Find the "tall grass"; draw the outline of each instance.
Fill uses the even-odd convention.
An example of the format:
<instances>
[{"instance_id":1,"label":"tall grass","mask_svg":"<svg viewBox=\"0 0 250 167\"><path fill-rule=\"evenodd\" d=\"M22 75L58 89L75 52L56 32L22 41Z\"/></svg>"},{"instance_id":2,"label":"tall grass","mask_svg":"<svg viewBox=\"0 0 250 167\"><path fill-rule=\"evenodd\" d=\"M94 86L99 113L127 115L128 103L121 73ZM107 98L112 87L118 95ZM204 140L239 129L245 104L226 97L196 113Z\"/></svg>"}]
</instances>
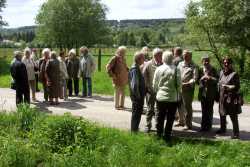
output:
<instances>
[{"instance_id":1,"label":"tall grass","mask_svg":"<svg viewBox=\"0 0 250 167\"><path fill-rule=\"evenodd\" d=\"M250 166L249 154L250 150L250 143L237 141L215 141L200 139L174 138L172 143L166 143L162 140L160 140L151 135L147 135L140 133L135 134L125 131L101 127L88 122L84 119L73 117L68 114L61 116L55 116L42 114L37 111L26 106L22 106L17 113L0 113L0 166L8 167L9 166L23 166L27 167L36 166L58 166L62 167L67 166L72 166L76 167L85 166L107 167L112 166L123 167L130 166L134 167L157 166L168 167L177 166ZM23 124L23 120L28 120L29 124L25 124L28 128L22 128Z\"/></svg>"}]
</instances>

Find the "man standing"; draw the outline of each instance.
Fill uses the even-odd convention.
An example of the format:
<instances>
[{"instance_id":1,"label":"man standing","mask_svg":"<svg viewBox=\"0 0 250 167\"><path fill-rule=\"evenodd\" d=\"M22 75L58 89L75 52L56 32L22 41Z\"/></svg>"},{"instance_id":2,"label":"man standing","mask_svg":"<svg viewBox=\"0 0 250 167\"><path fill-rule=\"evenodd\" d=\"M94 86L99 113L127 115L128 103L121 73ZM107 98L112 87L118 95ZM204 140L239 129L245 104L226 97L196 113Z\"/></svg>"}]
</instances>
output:
<instances>
[{"instance_id":1,"label":"man standing","mask_svg":"<svg viewBox=\"0 0 250 167\"><path fill-rule=\"evenodd\" d=\"M91 77L94 71L96 66L93 56L89 54L89 51L87 47L85 46L84 46L80 48L80 77L82 77L82 84L83 88L82 93L82 97L86 97L88 94L88 97L92 97L92 79ZM87 89L87 83L88 85L88 92Z\"/></svg>"},{"instance_id":2,"label":"man standing","mask_svg":"<svg viewBox=\"0 0 250 167\"><path fill-rule=\"evenodd\" d=\"M216 69L212 66L210 64L210 60L208 56L206 55L202 57L202 62L203 66L199 71L199 79L200 77L199 84L199 91L198 98L201 102L202 114L201 128L200 131L210 131L212 127L213 115L213 109L214 103L217 93L218 90L217 85L218 81L218 77Z\"/></svg>"},{"instance_id":3,"label":"man standing","mask_svg":"<svg viewBox=\"0 0 250 167\"><path fill-rule=\"evenodd\" d=\"M19 51L15 51L14 53L15 59L11 65L10 71L11 73L11 75L16 85L16 105L17 105L24 102L25 103L30 103L30 94L28 78L26 67L24 63L23 64L21 60L22 58L22 53Z\"/></svg>"},{"instance_id":4,"label":"man standing","mask_svg":"<svg viewBox=\"0 0 250 167\"><path fill-rule=\"evenodd\" d=\"M145 91L145 82L141 72L140 67L144 62L145 58L144 59L144 54L141 52L136 52L134 56L134 63L131 68L129 72L129 81L130 95L132 103L132 110L131 127L131 131L136 132L139 130L139 126L143 110Z\"/></svg>"},{"instance_id":5,"label":"man standing","mask_svg":"<svg viewBox=\"0 0 250 167\"><path fill-rule=\"evenodd\" d=\"M179 67L181 73L182 89L182 93L181 93L183 104L184 111L186 112L185 122L188 130L192 129L192 113L193 115L192 103L194 95L195 84L198 78L198 70L197 66L193 63L192 58L192 52L187 50L184 50L183 57L184 61L180 62L178 66L178 69Z\"/></svg>"},{"instance_id":6,"label":"man standing","mask_svg":"<svg viewBox=\"0 0 250 167\"><path fill-rule=\"evenodd\" d=\"M142 71L145 80L146 92L147 111L146 116L146 125L145 132L148 133L150 132L152 125L152 118L155 114L154 110L156 98L156 92L154 92L153 87L153 79L156 68L162 65L162 50L159 48L155 48L153 51L153 58L149 61L145 63L143 70L143 73Z\"/></svg>"}]
</instances>

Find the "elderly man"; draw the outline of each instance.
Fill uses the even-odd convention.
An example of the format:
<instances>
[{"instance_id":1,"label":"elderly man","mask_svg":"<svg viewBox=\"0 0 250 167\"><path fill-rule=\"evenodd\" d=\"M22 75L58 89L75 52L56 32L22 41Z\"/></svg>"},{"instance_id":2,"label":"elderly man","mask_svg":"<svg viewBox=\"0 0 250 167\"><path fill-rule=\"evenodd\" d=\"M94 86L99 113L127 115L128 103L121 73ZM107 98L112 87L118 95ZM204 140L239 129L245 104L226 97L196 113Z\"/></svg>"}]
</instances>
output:
<instances>
[{"instance_id":1,"label":"elderly man","mask_svg":"<svg viewBox=\"0 0 250 167\"><path fill-rule=\"evenodd\" d=\"M82 93L82 97L86 97L88 94L88 97L92 97L92 78L91 78L96 66L93 56L90 54L88 48L85 46L84 46L80 48L80 77L82 77L82 84L83 88ZM88 85L88 92L87 89L87 83Z\"/></svg>"},{"instance_id":2,"label":"elderly man","mask_svg":"<svg viewBox=\"0 0 250 167\"><path fill-rule=\"evenodd\" d=\"M200 68L199 73L199 91L198 98L201 102L202 114L201 128L200 131L207 131L211 130L212 126L213 116L213 109L214 103L217 93L218 89L217 87L218 79L218 75L216 69L211 65L210 64L210 58L207 56L209 55L206 55L202 57L202 62L203 66Z\"/></svg>"},{"instance_id":3,"label":"elderly man","mask_svg":"<svg viewBox=\"0 0 250 167\"><path fill-rule=\"evenodd\" d=\"M152 125L152 117L153 117L155 113L154 110L156 97L156 92L154 92L152 85L154 75L156 68L162 65L162 50L158 48L155 48L153 51L153 58L149 61L144 64L143 70L142 72L145 80L146 90L146 99L147 105L146 122L147 120L145 131L146 133L150 132Z\"/></svg>"},{"instance_id":4,"label":"elderly man","mask_svg":"<svg viewBox=\"0 0 250 167\"><path fill-rule=\"evenodd\" d=\"M144 62L145 58L144 59L144 54L141 52L136 52L134 56L134 63L131 68L129 72L129 81L130 95L132 103L132 110L131 127L131 131L136 132L139 130L139 126L143 110L145 91L145 82L141 72L140 67Z\"/></svg>"},{"instance_id":5,"label":"elderly man","mask_svg":"<svg viewBox=\"0 0 250 167\"><path fill-rule=\"evenodd\" d=\"M16 51L14 52L15 60L12 62L10 70L11 74L11 75L15 83L16 93L16 105L17 105L24 102L26 103L30 103L30 94L29 85L28 76L25 64L21 62L22 57L22 53L20 51Z\"/></svg>"},{"instance_id":6,"label":"elderly man","mask_svg":"<svg viewBox=\"0 0 250 167\"><path fill-rule=\"evenodd\" d=\"M126 47L124 46L120 46L117 50L115 56L113 56L109 62L106 67L106 69L110 77L112 78L114 87L115 89L114 97L115 105L115 109L119 110L123 110L124 108L125 92L125 88L128 82L128 72L129 68L127 66L125 57L126 53Z\"/></svg>"},{"instance_id":7,"label":"elderly man","mask_svg":"<svg viewBox=\"0 0 250 167\"><path fill-rule=\"evenodd\" d=\"M69 57L67 58L65 62L66 64L68 74L68 78L67 87L69 91L69 96L72 96L73 88L73 82L74 84L74 90L75 96L78 96L79 92L79 68L80 62L76 55L76 51L75 49L71 49L68 54Z\"/></svg>"},{"instance_id":8,"label":"elderly man","mask_svg":"<svg viewBox=\"0 0 250 167\"><path fill-rule=\"evenodd\" d=\"M173 56L172 52L168 51L165 51L162 57L164 64L158 68L156 70L154 75L153 84L154 91L156 92L157 107L158 111L156 115L156 123L157 133L158 137L162 137L163 133L165 118L167 119L166 125L165 128L164 139L167 140L171 139L172 128L174 120L177 107L178 96L180 89L181 81L180 72L173 63Z\"/></svg>"},{"instance_id":9,"label":"elderly man","mask_svg":"<svg viewBox=\"0 0 250 167\"><path fill-rule=\"evenodd\" d=\"M192 52L187 50L184 50L183 57L184 61L180 62L178 66L178 69L179 67L181 73L182 87L182 93L181 93L184 111L186 112L185 122L187 127L187 129L192 129L192 113L193 115L192 103L194 95L195 84L198 78L198 70L197 66L193 63L192 58Z\"/></svg>"}]
</instances>

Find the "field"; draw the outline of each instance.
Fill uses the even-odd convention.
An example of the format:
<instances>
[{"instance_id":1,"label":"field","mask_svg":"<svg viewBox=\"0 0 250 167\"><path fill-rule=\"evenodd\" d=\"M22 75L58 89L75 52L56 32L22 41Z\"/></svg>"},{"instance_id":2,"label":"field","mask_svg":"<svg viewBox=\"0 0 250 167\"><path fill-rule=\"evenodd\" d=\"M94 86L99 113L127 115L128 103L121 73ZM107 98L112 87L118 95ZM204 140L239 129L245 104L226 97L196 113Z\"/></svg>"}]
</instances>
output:
<instances>
[{"instance_id":1,"label":"field","mask_svg":"<svg viewBox=\"0 0 250 167\"><path fill-rule=\"evenodd\" d=\"M105 68L105 67L109 60L114 54L115 53L115 49L109 48L104 48L106 49L102 49L101 64L101 71L96 70L93 77L93 92L99 94L106 94L110 95L113 94L113 90L111 78L107 75ZM11 61L13 56L12 56L14 49L0 49L0 87L9 87L11 78L9 74L9 65ZM250 86L248 81L242 81L244 80L241 81L242 85L242 89L245 94L244 99L245 97L245 101L250 102L250 93L249 95L250 90ZM128 49L126 60L129 67L132 65L133 53L139 49L133 48L129 48L131 49ZM207 52L193 52L193 59L196 64L201 65L201 56ZM90 49L90 52L95 56L96 62L98 59L98 49L92 48L94 49ZM218 67L218 64L217 64L215 59L212 59L211 62L214 65ZM195 95L195 99L197 99L197 91L198 89L196 87ZM128 89L126 89L126 93L128 96ZM81 84L80 82L80 86L81 88Z\"/></svg>"},{"instance_id":2,"label":"field","mask_svg":"<svg viewBox=\"0 0 250 167\"><path fill-rule=\"evenodd\" d=\"M129 166L133 167L156 166L161 166L168 167L176 166L180 167L185 166L250 166L249 154L250 150L250 143L238 141L211 141L203 139L193 139L173 138L172 142L165 143L165 141L157 139L154 135L146 135L141 133L133 134L129 132L108 128L101 127L88 122L84 119L72 117L68 114L61 116L54 116L45 114L40 112L35 109L31 109L26 106L20 106L16 112L10 113L0 112L0 166L6 167L10 166L15 167L23 166L28 167L38 166L43 167L58 166L62 167L67 166L72 166L76 167L85 166L103 167L110 166L124 167Z\"/></svg>"}]
</instances>

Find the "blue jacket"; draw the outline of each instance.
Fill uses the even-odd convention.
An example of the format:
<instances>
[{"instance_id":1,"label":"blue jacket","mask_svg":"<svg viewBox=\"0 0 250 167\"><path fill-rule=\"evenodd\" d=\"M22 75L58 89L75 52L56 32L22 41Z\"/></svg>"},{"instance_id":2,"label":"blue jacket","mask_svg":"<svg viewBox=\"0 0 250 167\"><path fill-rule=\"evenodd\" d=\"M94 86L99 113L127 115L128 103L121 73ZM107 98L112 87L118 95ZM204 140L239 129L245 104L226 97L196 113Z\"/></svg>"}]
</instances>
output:
<instances>
[{"instance_id":1,"label":"blue jacket","mask_svg":"<svg viewBox=\"0 0 250 167\"><path fill-rule=\"evenodd\" d=\"M144 100L145 92L145 83L144 78L142 74L139 66L135 64L134 64L129 71L129 80L130 96L132 101Z\"/></svg>"}]
</instances>

